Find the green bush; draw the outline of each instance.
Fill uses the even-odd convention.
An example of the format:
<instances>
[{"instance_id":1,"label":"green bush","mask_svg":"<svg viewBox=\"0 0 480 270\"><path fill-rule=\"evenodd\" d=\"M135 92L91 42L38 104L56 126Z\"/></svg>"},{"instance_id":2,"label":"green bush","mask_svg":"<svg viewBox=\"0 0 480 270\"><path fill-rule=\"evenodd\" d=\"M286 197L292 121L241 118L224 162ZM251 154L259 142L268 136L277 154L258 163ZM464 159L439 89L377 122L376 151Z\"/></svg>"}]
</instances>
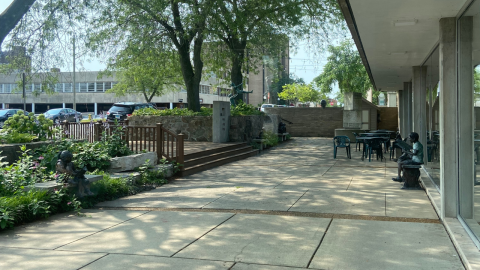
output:
<instances>
[{"instance_id":1,"label":"green bush","mask_svg":"<svg viewBox=\"0 0 480 270\"><path fill-rule=\"evenodd\" d=\"M52 214L74 210L79 211L80 209L80 204L73 195L68 194L67 189L61 189L51 192L45 191L31 190L27 192L17 192L14 196L0 197L0 229L5 229L20 224L33 221L40 218L45 218Z\"/></svg>"},{"instance_id":2,"label":"green bush","mask_svg":"<svg viewBox=\"0 0 480 270\"><path fill-rule=\"evenodd\" d=\"M231 115L234 116L238 116L257 115L261 115L264 113L260 111L257 108L250 104L247 104L241 101L240 101L238 105L235 107L231 107Z\"/></svg>"},{"instance_id":3,"label":"green bush","mask_svg":"<svg viewBox=\"0 0 480 270\"><path fill-rule=\"evenodd\" d=\"M53 121L49 119L45 118L43 114L37 117L31 112L27 117L22 110L17 112L17 113L5 121L2 133L2 140L8 143L23 143L30 142L35 139L44 140L52 136L53 132L52 131Z\"/></svg>"},{"instance_id":4,"label":"green bush","mask_svg":"<svg viewBox=\"0 0 480 270\"><path fill-rule=\"evenodd\" d=\"M269 131L264 131L263 133L263 137L266 141L265 144L269 146L274 146L278 145L278 135L275 134Z\"/></svg>"},{"instance_id":5,"label":"green bush","mask_svg":"<svg viewBox=\"0 0 480 270\"><path fill-rule=\"evenodd\" d=\"M116 123L116 125L109 127L112 129L110 135L105 132L103 133L101 142L103 146L107 151L110 157L118 157L130 155L133 153L128 146L127 141L122 138L124 128Z\"/></svg>"},{"instance_id":6,"label":"green bush","mask_svg":"<svg viewBox=\"0 0 480 270\"><path fill-rule=\"evenodd\" d=\"M50 181L55 179L55 174L46 167L41 165L43 157L36 159L32 157L26 147L22 145L21 149L22 153L20 159L9 166L6 162L0 162L0 196L10 195L22 190L24 187L32 185L38 182Z\"/></svg>"}]
</instances>

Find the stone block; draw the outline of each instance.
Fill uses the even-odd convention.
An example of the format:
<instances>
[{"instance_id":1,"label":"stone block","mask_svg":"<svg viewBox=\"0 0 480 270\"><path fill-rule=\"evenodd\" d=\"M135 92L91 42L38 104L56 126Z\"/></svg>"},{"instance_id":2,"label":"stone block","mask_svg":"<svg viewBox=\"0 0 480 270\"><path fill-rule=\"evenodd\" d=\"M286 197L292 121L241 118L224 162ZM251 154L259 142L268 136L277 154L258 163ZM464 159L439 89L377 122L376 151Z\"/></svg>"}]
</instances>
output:
<instances>
[{"instance_id":1,"label":"stone block","mask_svg":"<svg viewBox=\"0 0 480 270\"><path fill-rule=\"evenodd\" d=\"M362 125L362 111L360 110L352 111L351 109L350 111L344 110L343 113L343 127L347 129L361 129Z\"/></svg>"},{"instance_id":2,"label":"stone block","mask_svg":"<svg viewBox=\"0 0 480 270\"><path fill-rule=\"evenodd\" d=\"M362 95L361 93L357 93L347 92L349 93L344 93L344 102L345 100L344 109L346 111L352 111L361 110L362 108Z\"/></svg>"},{"instance_id":3,"label":"stone block","mask_svg":"<svg viewBox=\"0 0 480 270\"><path fill-rule=\"evenodd\" d=\"M144 153L121 157L112 158L110 167L107 171L112 172L131 171L140 166L144 165L148 159L151 166L156 166L158 160L156 152L148 152Z\"/></svg>"},{"instance_id":4,"label":"stone block","mask_svg":"<svg viewBox=\"0 0 480 270\"><path fill-rule=\"evenodd\" d=\"M230 103L223 101L214 101L213 104L213 118L212 116L213 122L212 128L213 136L213 143L223 143L228 142L229 138L230 120Z\"/></svg>"}]
</instances>

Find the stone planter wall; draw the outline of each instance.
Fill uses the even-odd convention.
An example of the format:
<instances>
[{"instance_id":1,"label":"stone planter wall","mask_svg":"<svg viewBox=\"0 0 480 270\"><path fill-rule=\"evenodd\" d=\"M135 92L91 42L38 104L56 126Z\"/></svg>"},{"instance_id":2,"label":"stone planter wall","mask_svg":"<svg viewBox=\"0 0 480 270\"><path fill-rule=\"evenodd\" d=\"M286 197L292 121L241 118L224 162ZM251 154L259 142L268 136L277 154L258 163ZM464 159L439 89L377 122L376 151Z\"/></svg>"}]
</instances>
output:
<instances>
[{"instance_id":1,"label":"stone planter wall","mask_svg":"<svg viewBox=\"0 0 480 270\"><path fill-rule=\"evenodd\" d=\"M212 142L213 138L213 121L211 116L196 116L192 117L172 116L133 116L129 118L129 126L154 126L158 123L162 123L166 128L177 134L182 133L186 135L185 141L205 141ZM281 120L279 115L272 114L270 115L238 116L230 116L229 142L250 142L258 136L263 127L267 130L276 134L278 131L278 125Z\"/></svg>"},{"instance_id":2,"label":"stone planter wall","mask_svg":"<svg viewBox=\"0 0 480 270\"><path fill-rule=\"evenodd\" d=\"M1 161L7 162L11 164L15 162L19 159L21 155L20 150L21 152L20 148L22 145L26 145L26 148L32 150L49 144L52 143L48 141L45 141L41 142L24 143L10 144L6 144L0 145L0 156L5 156L5 158Z\"/></svg>"},{"instance_id":3,"label":"stone planter wall","mask_svg":"<svg viewBox=\"0 0 480 270\"><path fill-rule=\"evenodd\" d=\"M230 125L229 138L231 142L250 142L256 137L257 137L262 129L264 122L264 116L258 115L252 116L231 116L230 121Z\"/></svg>"},{"instance_id":4,"label":"stone planter wall","mask_svg":"<svg viewBox=\"0 0 480 270\"><path fill-rule=\"evenodd\" d=\"M212 127L213 121L211 116L130 116L129 119L129 126L154 126L158 123L162 123L165 128L177 134L181 133L185 135L185 141L212 141L213 137L212 131Z\"/></svg>"}]
</instances>

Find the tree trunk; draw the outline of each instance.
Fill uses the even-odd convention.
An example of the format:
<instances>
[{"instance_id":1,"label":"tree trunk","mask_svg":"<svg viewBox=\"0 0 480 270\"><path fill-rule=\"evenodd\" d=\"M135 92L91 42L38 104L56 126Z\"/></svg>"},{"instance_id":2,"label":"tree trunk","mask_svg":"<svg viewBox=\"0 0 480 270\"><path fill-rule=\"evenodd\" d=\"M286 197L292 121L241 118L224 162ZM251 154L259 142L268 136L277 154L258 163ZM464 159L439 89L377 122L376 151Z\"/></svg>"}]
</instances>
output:
<instances>
[{"instance_id":1,"label":"tree trunk","mask_svg":"<svg viewBox=\"0 0 480 270\"><path fill-rule=\"evenodd\" d=\"M245 85L243 85L243 78L242 69L244 58L245 53L246 43L245 41L234 40L230 43L230 47L232 51L232 52L236 52L232 58L231 78L231 82L236 86L240 85L242 83L240 90L241 89L245 89ZM235 99L236 103L238 104L239 100L243 101L243 94L239 94Z\"/></svg>"},{"instance_id":2,"label":"tree trunk","mask_svg":"<svg viewBox=\"0 0 480 270\"><path fill-rule=\"evenodd\" d=\"M0 16L0 48L5 38L16 25L33 4L37 0L14 0L10 5Z\"/></svg>"},{"instance_id":3,"label":"tree trunk","mask_svg":"<svg viewBox=\"0 0 480 270\"><path fill-rule=\"evenodd\" d=\"M188 45L182 45L178 50L180 58L180 63L183 77L187 91L187 95L188 109L197 112L199 111L199 83L198 76L201 80L201 75L195 74L194 69L190 60L190 51ZM198 69L195 62L200 60L195 57L195 52L194 55L194 59L195 69Z\"/></svg>"}]
</instances>

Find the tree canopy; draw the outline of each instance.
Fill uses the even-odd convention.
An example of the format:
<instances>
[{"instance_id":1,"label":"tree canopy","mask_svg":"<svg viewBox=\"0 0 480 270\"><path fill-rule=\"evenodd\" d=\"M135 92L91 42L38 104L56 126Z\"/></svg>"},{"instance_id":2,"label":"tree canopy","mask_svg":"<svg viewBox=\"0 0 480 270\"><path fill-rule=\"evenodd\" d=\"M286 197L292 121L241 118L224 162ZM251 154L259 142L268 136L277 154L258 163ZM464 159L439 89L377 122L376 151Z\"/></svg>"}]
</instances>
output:
<instances>
[{"instance_id":1,"label":"tree canopy","mask_svg":"<svg viewBox=\"0 0 480 270\"><path fill-rule=\"evenodd\" d=\"M108 67L115 71L119 79L119 83L109 90L119 96L123 96L127 94L135 93L139 93L143 95L146 102L151 102L153 97L162 95L168 91L173 91L178 90L179 85L182 85L182 78L177 54L173 51L168 51L160 50L154 47L140 49L133 47L129 47L121 52L115 62L110 64ZM140 50L137 52L131 52L131 50Z\"/></svg>"},{"instance_id":2,"label":"tree canopy","mask_svg":"<svg viewBox=\"0 0 480 270\"><path fill-rule=\"evenodd\" d=\"M121 70L125 76L128 69L114 61L122 53L129 52L131 58L144 57L135 54L143 51L143 44L154 44L156 48L170 52L176 51L178 64L187 93L188 108L197 112L200 106L199 99L200 82L204 71L220 73L227 72L231 82L225 83L239 85L243 82L244 73L257 72L266 54L276 61L275 70L279 78L285 76L281 59L287 59L286 49L293 38L306 40L313 47L322 48L336 32L331 30L342 26L343 18L335 0L227 0L105 0L101 1L89 0L76 1L70 0L28 0L33 4L24 14L10 33L7 47L12 48L16 46L25 47L33 65L31 69L33 73L48 73L51 67L60 67L70 63L72 40L76 40L77 57L93 57L111 61L109 68ZM137 50L124 50L133 44L139 46ZM135 64L136 68L152 68ZM205 41L212 45L204 48Z\"/></svg>"},{"instance_id":3,"label":"tree canopy","mask_svg":"<svg viewBox=\"0 0 480 270\"><path fill-rule=\"evenodd\" d=\"M345 40L338 46L329 46L328 51L329 55L327 59L327 64L325 65L322 73L314 79L314 81L321 91L325 93L331 93L333 84L337 82L341 92L357 92L365 94L372 86L365 68L361 60L360 56L353 43L349 40Z\"/></svg>"},{"instance_id":4,"label":"tree canopy","mask_svg":"<svg viewBox=\"0 0 480 270\"><path fill-rule=\"evenodd\" d=\"M322 99L326 99L325 93L323 94L314 89L311 84L304 84L295 83L291 84L283 85L283 91L277 95L282 99L290 102L294 102L298 101L303 103L308 102L317 102Z\"/></svg>"}]
</instances>

